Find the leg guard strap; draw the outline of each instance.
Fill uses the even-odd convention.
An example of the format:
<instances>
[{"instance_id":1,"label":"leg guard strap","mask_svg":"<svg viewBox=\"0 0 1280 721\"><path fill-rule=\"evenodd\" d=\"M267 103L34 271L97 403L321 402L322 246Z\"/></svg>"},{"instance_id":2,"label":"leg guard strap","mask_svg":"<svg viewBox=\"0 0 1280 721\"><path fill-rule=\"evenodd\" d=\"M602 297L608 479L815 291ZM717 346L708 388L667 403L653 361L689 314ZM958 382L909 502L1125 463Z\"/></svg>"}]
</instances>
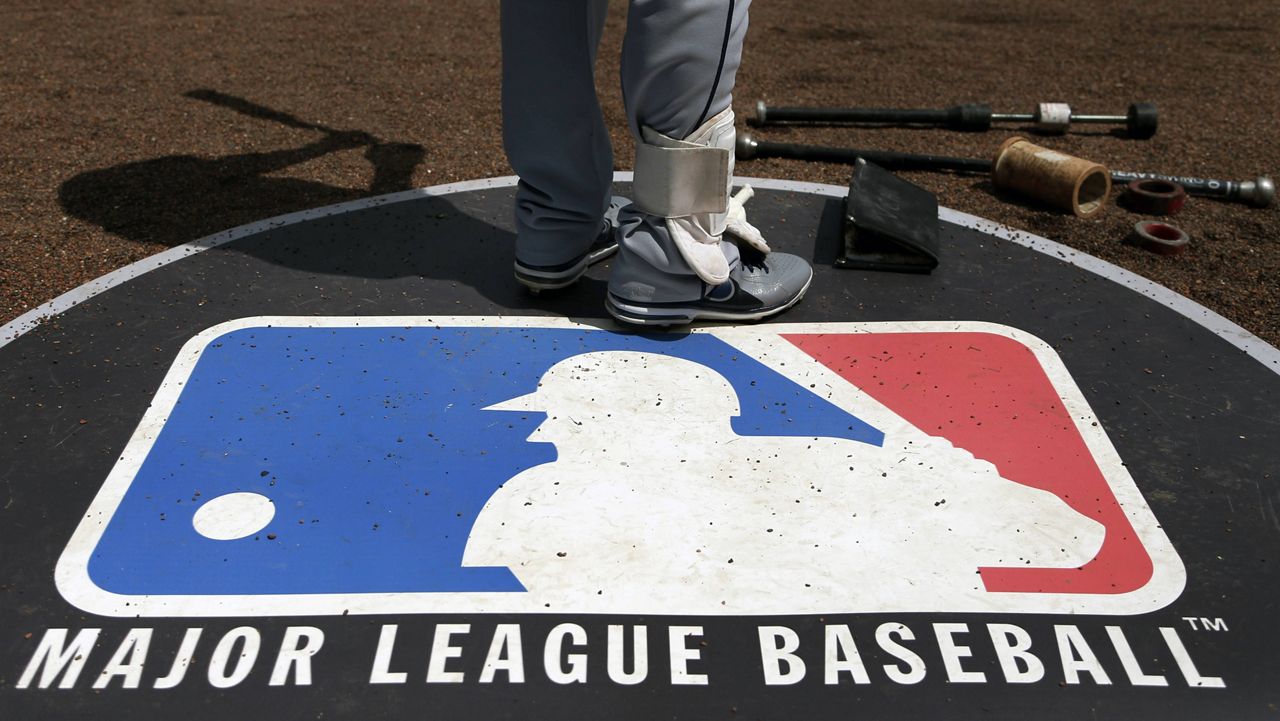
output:
<instances>
[{"instance_id":1,"label":"leg guard strap","mask_svg":"<svg viewBox=\"0 0 1280 721\"><path fill-rule=\"evenodd\" d=\"M643 212L665 218L674 218L706 213L725 213L728 209L727 188L729 184L733 154L731 149L687 142L670 138L645 127L642 131L644 140L637 144L633 189L635 205Z\"/></svg>"}]
</instances>

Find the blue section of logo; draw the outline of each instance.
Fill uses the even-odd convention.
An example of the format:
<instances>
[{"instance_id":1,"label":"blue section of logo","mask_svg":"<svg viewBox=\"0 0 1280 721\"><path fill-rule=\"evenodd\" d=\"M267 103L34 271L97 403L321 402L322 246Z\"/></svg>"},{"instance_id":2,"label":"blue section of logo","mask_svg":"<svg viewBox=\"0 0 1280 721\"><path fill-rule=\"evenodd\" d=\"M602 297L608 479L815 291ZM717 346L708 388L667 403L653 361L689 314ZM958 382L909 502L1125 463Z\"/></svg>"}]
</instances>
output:
<instances>
[{"instance_id":1,"label":"blue section of logo","mask_svg":"<svg viewBox=\"0 0 1280 721\"><path fill-rule=\"evenodd\" d=\"M673 355L708 366L728 379L738 394L742 412L732 423L740 435L839 437L881 445L882 433L711 335L645 336L596 330L474 327L348 328L263 328L233 331L211 342L197 362L172 412L107 527L89 563L90 578L103 590L124 595L207 595L523 591L522 586L507 568L462 567L461 561L472 523L492 493L515 474L555 459L555 446L526 440L546 414L485 411L486 406L532 392L545 371L560 360L590 351L627 350ZM198 533L192 519L204 503L236 492L261 494L272 501L276 513L266 528L236 540L214 540Z\"/></svg>"}]
</instances>

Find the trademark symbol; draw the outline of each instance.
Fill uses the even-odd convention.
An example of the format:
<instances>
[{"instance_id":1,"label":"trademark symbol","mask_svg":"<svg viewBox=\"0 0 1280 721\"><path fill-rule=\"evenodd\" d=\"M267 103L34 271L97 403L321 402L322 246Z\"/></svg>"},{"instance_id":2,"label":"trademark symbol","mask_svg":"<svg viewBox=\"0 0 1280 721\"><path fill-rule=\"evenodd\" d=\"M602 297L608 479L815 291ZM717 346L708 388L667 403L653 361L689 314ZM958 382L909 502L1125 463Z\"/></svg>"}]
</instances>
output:
<instances>
[{"instance_id":1,"label":"trademark symbol","mask_svg":"<svg viewBox=\"0 0 1280 721\"><path fill-rule=\"evenodd\" d=\"M1208 631L1223 632L1229 630L1225 620L1221 618L1193 617L1182 617L1182 619L1188 623L1193 631L1203 630Z\"/></svg>"}]
</instances>

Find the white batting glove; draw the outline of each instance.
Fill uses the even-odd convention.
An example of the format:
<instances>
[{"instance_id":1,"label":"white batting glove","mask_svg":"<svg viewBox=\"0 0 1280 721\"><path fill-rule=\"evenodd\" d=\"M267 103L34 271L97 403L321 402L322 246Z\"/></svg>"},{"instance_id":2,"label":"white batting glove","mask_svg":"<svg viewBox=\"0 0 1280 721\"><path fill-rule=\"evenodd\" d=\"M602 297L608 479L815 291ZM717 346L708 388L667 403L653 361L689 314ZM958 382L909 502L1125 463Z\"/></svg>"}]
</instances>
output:
<instances>
[{"instance_id":1,"label":"white batting glove","mask_svg":"<svg viewBox=\"0 0 1280 721\"><path fill-rule=\"evenodd\" d=\"M744 185L738 192L730 197L728 205L726 224L726 232L746 242L761 253L768 254L770 249L767 243L758 229L748 222L745 210L745 203L754 196L754 192L750 185Z\"/></svg>"}]
</instances>

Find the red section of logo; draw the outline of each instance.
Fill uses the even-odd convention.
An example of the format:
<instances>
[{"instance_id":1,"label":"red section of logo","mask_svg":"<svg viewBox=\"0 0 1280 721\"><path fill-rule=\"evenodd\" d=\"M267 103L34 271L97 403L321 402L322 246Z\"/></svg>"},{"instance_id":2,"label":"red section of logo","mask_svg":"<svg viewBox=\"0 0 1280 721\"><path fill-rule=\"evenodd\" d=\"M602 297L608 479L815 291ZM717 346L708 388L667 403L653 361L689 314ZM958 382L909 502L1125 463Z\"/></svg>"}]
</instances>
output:
<instances>
[{"instance_id":1,"label":"red section of logo","mask_svg":"<svg viewBox=\"0 0 1280 721\"><path fill-rule=\"evenodd\" d=\"M1078 512L1103 523L1107 534L1096 557L1078 569L1011 567L986 567L979 569L988 592L1122 594L1142 588L1152 577L1154 565L1043 367L1028 347L1003 335L976 332L817 335L789 334L784 338L928 434L937 435L995 465L1005 479L1054 493Z\"/></svg>"}]
</instances>

